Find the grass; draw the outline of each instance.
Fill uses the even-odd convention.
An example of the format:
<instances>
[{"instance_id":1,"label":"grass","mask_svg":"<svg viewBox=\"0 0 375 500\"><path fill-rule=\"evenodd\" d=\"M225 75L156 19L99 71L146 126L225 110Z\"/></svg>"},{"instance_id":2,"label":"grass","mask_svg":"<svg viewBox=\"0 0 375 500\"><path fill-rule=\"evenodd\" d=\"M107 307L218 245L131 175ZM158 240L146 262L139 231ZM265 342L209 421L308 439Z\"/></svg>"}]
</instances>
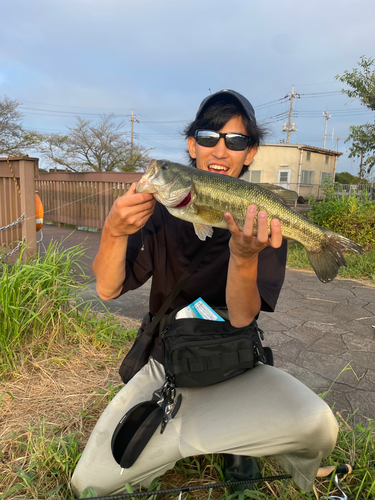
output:
<instances>
[{"instance_id":1,"label":"grass","mask_svg":"<svg viewBox=\"0 0 375 500\"><path fill-rule=\"evenodd\" d=\"M59 243L51 242L44 255L22 264L22 250L20 256L12 267L3 263L0 268L0 376L16 370L18 366L26 361L29 354L36 355L48 350L54 341L64 339L65 343L78 346L80 341L84 337L90 336L91 341L95 346L110 345L121 349L124 344L124 337L112 324L110 315L93 316L90 312L90 303L85 304L78 296L87 288L87 280L80 263L84 250L79 245L66 250Z\"/></svg>"},{"instance_id":2,"label":"grass","mask_svg":"<svg viewBox=\"0 0 375 500\"><path fill-rule=\"evenodd\" d=\"M134 335L135 324L109 314L91 313L89 305L82 302L79 297L84 287L84 278L80 264L81 249L77 247L66 251L52 244L45 256L24 264L18 262L11 268L2 267L0 279L0 351L1 368L0 391L0 500L36 499L41 500L62 500L74 498L69 483L72 473L96 421L108 403L122 386L118 374L119 361ZM340 426L338 442L333 454L322 464L355 463L357 468L340 483L350 499L367 500L375 498L375 421L358 424L354 415L345 419L338 413L337 418ZM150 490L220 482L224 480L222 458L219 454L187 458L177 463L175 468L153 483ZM306 493L298 489L291 480L262 483L257 492L245 492L243 498L286 500L291 499L314 499L335 492L331 479L316 480L316 492ZM227 500L239 497L221 489L192 491L183 495L184 500L222 499ZM284 473L272 459L259 459L263 476ZM177 495L168 495L160 498L174 500ZM96 492L86 491L87 496L94 496Z\"/></svg>"},{"instance_id":3,"label":"grass","mask_svg":"<svg viewBox=\"0 0 375 500\"><path fill-rule=\"evenodd\" d=\"M345 257L348 266L340 268L338 275L343 278L363 280L371 284L375 284L375 246L365 251L362 255L347 253ZM288 250L287 265L292 268L308 270L313 270L310 264L305 250L302 244L295 242L288 243Z\"/></svg>"}]
</instances>

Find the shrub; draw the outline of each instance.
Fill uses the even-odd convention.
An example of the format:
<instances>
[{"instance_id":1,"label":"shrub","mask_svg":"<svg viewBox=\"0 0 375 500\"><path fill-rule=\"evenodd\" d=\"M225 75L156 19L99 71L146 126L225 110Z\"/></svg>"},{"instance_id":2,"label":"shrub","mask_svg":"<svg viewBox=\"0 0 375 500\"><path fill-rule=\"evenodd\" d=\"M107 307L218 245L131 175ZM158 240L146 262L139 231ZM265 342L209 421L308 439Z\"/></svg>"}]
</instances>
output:
<instances>
[{"instance_id":1,"label":"shrub","mask_svg":"<svg viewBox=\"0 0 375 500\"><path fill-rule=\"evenodd\" d=\"M322 227L326 228L343 235L355 241L368 249L375 245L375 206L370 200L353 197L347 197L337 198L333 196L327 196L323 202L312 202L312 208L309 214L310 220Z\"/></svg>"}]
</instances>

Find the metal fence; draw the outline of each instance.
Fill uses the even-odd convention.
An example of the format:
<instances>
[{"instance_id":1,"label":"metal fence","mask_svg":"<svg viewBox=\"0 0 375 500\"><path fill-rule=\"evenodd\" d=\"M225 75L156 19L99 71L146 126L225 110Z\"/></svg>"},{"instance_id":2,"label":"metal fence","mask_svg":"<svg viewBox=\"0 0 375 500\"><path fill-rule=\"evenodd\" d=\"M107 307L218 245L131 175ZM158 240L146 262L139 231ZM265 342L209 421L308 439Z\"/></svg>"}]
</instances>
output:
<instances>
[{"instance_id":1,"label":"metal fence","mask_svg":"<svg viewBox=\"0 0 375 500\"><path fill-rule=\"evenodd\" d=\"M370 199L374 199L374 183L367 183L363 184L361 183L357 185L341 184L335 183L334 188L337 195L342 196L368 197Z\"/></svg>"}]
</instances>

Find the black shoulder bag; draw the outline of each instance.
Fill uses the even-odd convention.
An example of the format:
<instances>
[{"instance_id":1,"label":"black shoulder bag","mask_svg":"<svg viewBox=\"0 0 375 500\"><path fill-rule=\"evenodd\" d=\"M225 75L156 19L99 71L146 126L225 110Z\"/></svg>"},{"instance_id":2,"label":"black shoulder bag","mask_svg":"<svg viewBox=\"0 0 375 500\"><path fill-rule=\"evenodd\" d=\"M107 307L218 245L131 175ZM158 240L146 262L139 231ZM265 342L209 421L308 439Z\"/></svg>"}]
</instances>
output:
<instances>
[{"instance_id":1,"label":"black shoulder bag","mask_svg":"<svg viewBox=\"0 0 375 500\"><path fill-rule=\"evenodd\" d=\"M168 315L161 334L161 338L164 349L164 361L166 380L175 387L201 387L223 382L241 374L254 367L258 361L266 363L264 351L259 337L264 338L255 319L250 325L239 328L232 326L229 320L221 321L193 318L174 319L180 307ZM213 308L219 315L225 318L228 312Z\"/></svg>"}]
</instances>

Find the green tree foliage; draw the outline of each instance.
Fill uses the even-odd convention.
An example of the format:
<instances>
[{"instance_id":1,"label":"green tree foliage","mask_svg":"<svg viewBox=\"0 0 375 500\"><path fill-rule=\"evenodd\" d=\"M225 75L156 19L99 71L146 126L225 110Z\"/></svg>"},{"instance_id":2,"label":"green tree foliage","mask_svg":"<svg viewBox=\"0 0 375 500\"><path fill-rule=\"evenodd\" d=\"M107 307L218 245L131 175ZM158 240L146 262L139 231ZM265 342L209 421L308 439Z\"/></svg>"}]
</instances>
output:
<instances>
[{"instance_id":1,"label":"green tree foliage","mask_svg":"<svg viewBox=\"0 0 375 500\"><path fill-rule=\"evenodd\" d=\"M23 116L18 110L19 102L16 100L12 100L5 96L0 101L0 155L13 155L28 154L31 150L35 150L40 143L43 137L35 131L27 131L22 127L21 123Z\"/></svg>"},{"instance_id":2,"label":"green tree foliage","mask_svg":"<svg viewBox=\"0 0 375 500\"><path fill-rule=\"evenodd\" d=\"M358 184L359 178L356 176L355 176L348 172L343 172L339 173L336 173L335 178L335 182L342 184Z\"/></svg>"},{"instance_id":3,"label":"green tree foliage","mask_svg":"<svg viewBox=\"0 0 375 500\"><path fill-rule=\"evenodd\" d=\"M114 123L114 115L101 115L97 123L77 117L77 124L71 128L67 134L48 134L44 136L45 143L43 151L48 162L54 167L58 166L67 168L74 171L94 171L98 172L111 171L124 171L128 172L141 171L145 169L150 160L145 149L131 144L127 138L124 129L125 122Z\"/></svg>"},{"instance_id":4,"label":"green tree foliage","mask_svg":"<svg viewBox=\"0 0 375 500\"><path fill-rule=\"evenodd\" d=\"M341 90L350 97L359 99L363 105L371 110L375 111L375 59L369 58L362 56L358 64L358 68L355 68L351 71L345 71L341 76L337 74L336 79L348 85L350 88ZM350 127L350 134L346 141L352 141L349 157L354 157L358 158L363 155L364 160L363 165L369 174L375 165L375 123L367 123L363 125Z\"/></svg>"}]
</instances>

